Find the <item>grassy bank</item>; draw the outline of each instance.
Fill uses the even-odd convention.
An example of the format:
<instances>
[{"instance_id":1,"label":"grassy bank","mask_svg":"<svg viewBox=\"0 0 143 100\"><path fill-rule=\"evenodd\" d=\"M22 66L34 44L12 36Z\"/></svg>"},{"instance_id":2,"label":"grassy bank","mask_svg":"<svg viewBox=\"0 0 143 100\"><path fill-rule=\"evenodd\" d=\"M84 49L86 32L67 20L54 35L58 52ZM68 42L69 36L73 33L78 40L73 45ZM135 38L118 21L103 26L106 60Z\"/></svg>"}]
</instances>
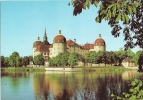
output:
<instances>
[{"instance_id":1,"label":"grassy bank","mask_svg":"<svg viewBox=\"0 0 143 100\"><path fill-rule=\"evenodd\" d=\"M83 70L85 72L94 72L92 71L101 72L105 72L118 71L124 71L131 70L133 69L128 69L121 66L118 66L114 67L116 66L111 67L107 66L109 67L84 67Z\"/></svg>"},{"instance_id":2,"label":"grassy bank","mask_svg":"<svg viewBox=\"0 0 143 100\"><path fill-rule=\"evenodd\" d=\"M19 71L26 72L32 72L37 71L38 72L45 71L45 68L43 67L44 68L40 67L35 68L31 67L20 67L12 68L14 67L9 67L7 68L1 68L1 71L7 71L11 72L12 71L16 71L21 72Z\"/></svg>"},{"instance_id":3,"label":"grassy bank","mask_svg":"<svg viewBox=\"0 0 143 100\"><path fill-rule=\"evenodd\" d=\"M132 69L128 69L121 66L115 66L117 67L113 66L114 67L109 66L107 67L72 67L75 68L82 68L82 71L85 72L104 72L119 71L123 71L130 70ZM45 71L45 67L33 67L35 68L31 67L20 67L12 68L14 67L10 67L6 68L1 68L1 71L6 71L11 72L12 71L16 71L21 72L19 71L26 72L32 72L36 71L37 72L42 72L40 71L44 72ZM64 67L51 67L54 68L62 68ZM69 68L70 67L66 67L64 68Z\"/></svg>"}]
</instances>

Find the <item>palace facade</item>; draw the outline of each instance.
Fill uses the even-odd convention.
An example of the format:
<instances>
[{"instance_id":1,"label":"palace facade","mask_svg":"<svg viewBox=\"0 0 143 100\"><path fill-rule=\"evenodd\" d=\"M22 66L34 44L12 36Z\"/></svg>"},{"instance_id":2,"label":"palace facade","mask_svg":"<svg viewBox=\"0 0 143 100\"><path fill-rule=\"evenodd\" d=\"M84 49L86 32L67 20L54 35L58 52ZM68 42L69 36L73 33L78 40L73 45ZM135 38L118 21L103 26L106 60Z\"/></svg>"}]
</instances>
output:
<instances>
[{"instance_id":1,"label":"palace facade","mask_svg":"<svg viewBox=\"0 0 143 100\"><path fill-rule=\"evenodd\" d=\"M46 32L46 28L45 30L44 37L43 36L43 41L40 40L40 37L38 37L38 39L34 42L33 47L33 58L38 55L41 54L43 55L44 59L48 60L48 59L56 56L60 53L63 53L70 52L68 53L75 52L79 54L84 55L84 54L89 52L90 51L96 51L94 52L102 51L106 51L106 44L104 40L104 39L101 38L101 34L99 34L99 36L95 41L93 44L87 43L83 45L81 45L77 44L75 40L74 41L70 39L71 40L66 40L66 39L62 34L60 29L59 32L55 37L52 44L49 43L48 40Z\"/></svg>"}]
</instances>

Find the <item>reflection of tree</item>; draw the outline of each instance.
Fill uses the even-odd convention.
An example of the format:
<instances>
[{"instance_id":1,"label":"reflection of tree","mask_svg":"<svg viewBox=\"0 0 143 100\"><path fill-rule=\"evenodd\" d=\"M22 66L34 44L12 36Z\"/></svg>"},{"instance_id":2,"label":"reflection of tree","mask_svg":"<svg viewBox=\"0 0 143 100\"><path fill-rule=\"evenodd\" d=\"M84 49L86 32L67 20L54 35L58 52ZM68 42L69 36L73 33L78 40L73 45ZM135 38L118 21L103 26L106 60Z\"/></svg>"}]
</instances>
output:
<instances>
[{"instance_id":1,"label":"reflection of tree","mask_svg":"<svg viewBox=\"0 0 143 100\"><path fill-rule=\"evenodd\" d=\"M75 82L75 81L71 81L71 79L74 80L72 79L73 77L73 73L72 76L69 80L68 76L65 75L65 72L62 77L63 78L60 78L59 82L61 85L61 89L57 90L60 92L53 98L56 100L71 100L69 99L73 97L74 85L73 82ZM69 88L71 87L70 84L73 86L73 88ZM69 83L70 81L71 83Z\"/></svg>"},{"instance_id":2,"label":"reflection of tree","mask_svg":"<svg viewBox=\"0 0 143 100\"><path fill-rule=\"evenodd\" d=\"M34 77L34 86L37 99L48 100L72 100L70 99L77 100L99 100L109 100L111 99L110 95L112 94L110 93L118 94L120 95L123 91L128 92L125 90L128 90L127 83L127 82L122 79L122 74L112 73L73 73L67 74L63 72L63 74L47 74L49 75L41 74L35 74ZM142 81L143 79L143 78L138 76Z\"/></svg>"},{"instance_id":3,"label":"reflection of tree","mask_svg":"<svg viewBox=\"0 0 143 100\"><path fill-rule=\"evenodd\" d=\"M34 73L33 79L33 83L35 95L35 99L40 100L47 100L49 93L49 84L46 84L45 75L46 74L40 73Z\"/></svg>"},{"instance_id":4,"label":"reflection of tree","mask_svg":"<svg viewBox=\"0 0 143 100\"><path fill-rule=\"evenodd\" d=\"M22 78L29 77L29 73L23 72L17 72L13 71L11 72L1 72L1 77L5 77L3 76L8 77L9 77L8 80L8 82L14 90L18 89L21 84L24 83L25 85L29 82L27 81L29 80L25 79Z\"/></svg>"}]
</instances>

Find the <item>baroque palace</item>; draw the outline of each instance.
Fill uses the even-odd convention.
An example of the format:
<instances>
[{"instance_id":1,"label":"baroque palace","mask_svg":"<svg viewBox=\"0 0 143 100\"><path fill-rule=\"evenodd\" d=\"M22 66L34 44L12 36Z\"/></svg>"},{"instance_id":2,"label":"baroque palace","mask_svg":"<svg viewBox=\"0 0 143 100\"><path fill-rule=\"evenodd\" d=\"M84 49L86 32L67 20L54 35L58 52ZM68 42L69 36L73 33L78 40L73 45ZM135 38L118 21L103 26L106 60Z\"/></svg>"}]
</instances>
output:
<instances>
[{"instance_id":1,"label":"baroque palace","mask_svg":"<svg viewBox=\"0 0 143 100\"><path fill-rule=\"evenodd\" d=\"M49 43L48 40L46 32L46 28L45 31L43 39L43 42L39 40L41 39L38 36L38 39L34 42L33 47L33 57L38 55L41 54L42 54L45 60L49 60L48 59L56 56L60 53L63 53L70 52L68 53L75 52L79 54L84 55L84 54L89 52L90 51L96 51L94 52L102 51L106 51L106 46L105 41L101 38L101 34L99 34L99 36L95 41L93 44L85 43L87 44L81 45L77 44L74 38L74 42L73 40L66 40L66 39L62 34L60 29L59 32L55 37L52 44Z\"/></svg>"}]
</instances>

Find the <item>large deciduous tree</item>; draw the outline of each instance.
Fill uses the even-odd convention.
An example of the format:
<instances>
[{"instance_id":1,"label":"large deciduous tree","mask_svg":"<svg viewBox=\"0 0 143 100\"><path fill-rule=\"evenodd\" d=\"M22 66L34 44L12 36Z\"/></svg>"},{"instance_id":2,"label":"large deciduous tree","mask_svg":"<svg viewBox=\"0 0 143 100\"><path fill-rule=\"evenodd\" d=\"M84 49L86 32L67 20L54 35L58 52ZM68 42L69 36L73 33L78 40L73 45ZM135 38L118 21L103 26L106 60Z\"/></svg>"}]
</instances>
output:
<instances>
[{"instance_id":1,"label":"large deciduous tree","mask_svg":"<svg viewBox=\"0 0 143 100\"><path fill-rule=\"evenodd\" d=\"M5 66L4 61L5 61L5 57L3 56L1 56L1 67L4 67Z\"/></svg>"},{"instance_id":2,"label":"large deciduous tree","mask_svg":"<svg viewBox=\"0 0 143 100\"><path fill-rule=\"evenodd\" d=\"M78 54L74 52L72 54L71 52L68 58L68 61L69 65L73 67L75 64L76 66L79 59L78 58Z\"/></svg>"},{"instance_id":3,"label":"large deciduous tree","mask_svg":"<svg viewBox=\"0 0 143 100\"><path fill-rule=\"evenodd\" d=\"M26 68L27 65L29 65L30 61L29 57L25 56L22 58L22 66L23 64Z\"/></svg>"},{"instance_id":4,"label":"large deciduous tree","mask_svg":"<svg viewBox=\"0 0 143 100\"><path fill-rule=\"evenodd\" d=\"M33 61L34 63L34 65L40 65L38 66L43 65L44 65L45 60L44 59L42 55L39 55L35 56Z\"/></svg>"},{"instance_id":5,"label":"large deciduous tree","mask_svg":"<svg viewBox=\"0 0 143 100\"><path fill-rule=\"evenodd\" d=\"M140 51L137 51L133 57L133 62L134 60L136 66L138 64L138 60L140 56L142 53L141 49ZM142 60L143 60L143 59L142 58Z\"/></svg>"},{"instance_id":6,"label":"large deciduous tree","mask_svg":"<svg viewBox=\"0 0 143 100\"><path fill-rule=\"evenodd\" d=\"M9 63L11 67L19 67L20 65L20 56L18 52L13 52L11 56L10 54L9 61Z\"/></svg>"},{"instance_id":7,"label":"large deciduous tree","mask_svg":"<svg viewBox=\"0 0 143 100\"><path fill-rule=\"evenodd\" d=\"M112 27L112 31L111 32L114 37L119 37L122 32L124 36L124 39L126 42L124 46L126 50L129 48L133 48L136 46L140 46L138 47L143 48L143 0L72 0L70 4L69 2L69 5L72 4L74 8L73 15L76 15L81 13L82 11L82 9L90 8L91 3L92 4L96 6L98 10L98 14L95 19L97 23L98 22L101 23L103 19L104 20L108 21L108 24Z\"/></svg>"}]
</instances>

